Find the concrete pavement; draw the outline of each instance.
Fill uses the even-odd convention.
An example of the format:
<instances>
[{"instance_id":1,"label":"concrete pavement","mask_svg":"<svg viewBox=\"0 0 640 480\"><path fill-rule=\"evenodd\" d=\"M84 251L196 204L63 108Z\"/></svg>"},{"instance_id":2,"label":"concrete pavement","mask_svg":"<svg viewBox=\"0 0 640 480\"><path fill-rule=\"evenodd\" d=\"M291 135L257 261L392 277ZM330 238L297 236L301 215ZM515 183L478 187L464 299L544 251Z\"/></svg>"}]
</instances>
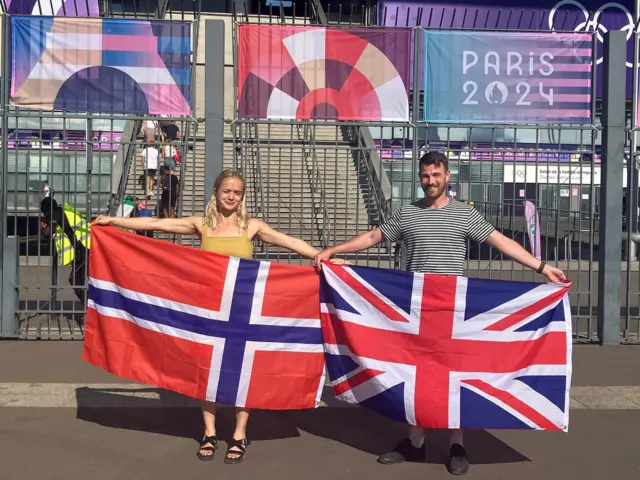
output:
<instances>
[{"instance_id":1,"label":"concrete pavement","mask_svg":"<svg viewBox=\"0 0 640 480\"><path fill-rule=\"evenodd\" d=\"M205 478L275 480L445 479L450 478L443 464L448 446L447 434L438 430L429 432L426 445L428 454L426 462L384 466L376 462L377 455L392 447L407 431L402 426L362 409L327 408L303 412L253 412L248 433L252 441L244 464L232 466L221 463L225 444L213 463L201 463L195 456L201 426L197 409L151 409L142 407L121 409L52 409L30 408L0 409L0 478L8 480L39 479L62 480L79 479L106 480L135 478L139 480L201 479ZM640 412L580 411L573 415L570 433L506 431L494 432L468 431L464 440L470 455L471 470L465 478L481 480L552 480L609 478L619 480L637 480L640 476L640 461L637 454L637 433L640 429ZM227 439L231 433L233 411L223 408L219 415L219 437Z\"/></svg>"},{"instance_id":2,"label":"concrete pavement","mask_svg":"<svg viewBox=\"0 0 640 480\"><path fill-rule=\"evenodd\" d=\"M252 442L245 463L235 466L223 465L222 458L226 444L222 440L218 458L212 463L200 463L195 455L202 428L197 403L176 394L119 379L80 361L81 342L0 342L0 480L89 478L93 480L129 478L158 480L215 478L253 478L261 480L392 479L450 479L444 465L448 447L446 431L430 431L427 438L427 462L385 466L376 463L376 457L389 449L406 434L406 426L386 419L364 409L336 402L328 391L324 398L328 406L313 410L289 412L253 411L248 434ZM637 453L637 440L640 429L640 347L575 346L570 432L488 431L466 431L465 440L472 466L466 478L488 480L544 480L608 477L623 480L640 480L640 458ZM223 408L219 411L218 436L226 441L232 433L233 409Z\"/></svg>"}]
</instances>

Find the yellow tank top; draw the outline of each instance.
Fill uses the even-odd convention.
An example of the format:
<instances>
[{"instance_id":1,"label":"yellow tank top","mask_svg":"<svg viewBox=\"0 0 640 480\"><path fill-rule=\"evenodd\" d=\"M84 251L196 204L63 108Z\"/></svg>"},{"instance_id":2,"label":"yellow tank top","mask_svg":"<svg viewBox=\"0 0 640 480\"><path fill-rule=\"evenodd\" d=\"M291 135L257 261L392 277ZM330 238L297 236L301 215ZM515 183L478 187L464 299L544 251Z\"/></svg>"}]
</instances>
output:
<instances>
[{"instance_id":1,"label":"yellow tank top","mask_svg":"<svg viewBox=\"0 0 640 480\"><path fill-rule=\"evenodd\" d=\"M253 256L253 245L251 241L248 237L248 230L243 228L241 236L237 237L207 237L207 226L204 224L202 231L201 248L202 250L224 255L247 259L251 259Z\"/></svg>"}]
</instances>

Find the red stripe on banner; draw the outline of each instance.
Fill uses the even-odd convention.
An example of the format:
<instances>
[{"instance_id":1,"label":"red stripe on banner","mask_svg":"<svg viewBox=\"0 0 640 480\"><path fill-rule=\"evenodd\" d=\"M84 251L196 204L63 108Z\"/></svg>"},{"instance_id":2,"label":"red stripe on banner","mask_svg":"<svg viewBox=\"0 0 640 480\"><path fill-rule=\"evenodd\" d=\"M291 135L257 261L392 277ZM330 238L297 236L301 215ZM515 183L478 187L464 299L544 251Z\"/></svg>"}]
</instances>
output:
<instances>
[{"instance_id":1,"label":"red stripe on banner","mask_svg":"<svg viewBox=\"0 0 640 480\"><path fill-rule=\"evenodd\" d=\"M542 299L508 316L486 328L483 330L490 331L503 331L515 325L528 317L560 300L567 294L567 288L562 288Z\"/></svg>"},{"instance_id":2,"label":"red stripe on banner","mask_svg":"<svg viewBox=\"0 0 640 480\"><path fill-rule=\"evenodd\" d=\"M116 283L123 288L219 312L224 288L225 274L229 261L229 257L219 255L193 248L153 239L125 232L114 227L91 226L92 243L90 251L89 273L92 278Z\"/></svg>"},{"instance_id":3,"label":"red stripe on banner","mask_svg":"<svg viewBox=\"0 0 640 480\"><path fill-rule=\"evenodd\" d=\"M554 60L558 57L569 57L573 58L578 57L585 57L584 60L588 62L592 59L593 54L592 49L588 48L551 48L537 47L530 50L535 55L540 55L544 53L548 53L554 56Z\"/></svg>"},{"instance_id":4,"label":"red stripe on banner","mask_svg":"<svg viewBox=\"0 0 640 480\"><path fill-rule=\"evenodd\" d=\"M117 318L101 315L93 308L88 308L82 359L117 376L146 384L152 385L199 399L205 399L213 350L213 346L206 345L156 332L142 328L131 322Z\"/></svg>"},{"instance_id":5,"label":"red stripe on banner","mask_svg":"<svg viewBox=\"0 0 640 480\"><path fill-rule=\"evenodd\" d=\"M591 118L591 111L586 109L582 110L578 109L563 109L559 110L554 107L549 109L536 109L526 110L526 113L523 113L523 117L530 118L578 118Z\"/></svg>"},{"instance_id":6,"label":"red stripe on banner","mask_svg":"<svg viewBox=\"0 0 640 480\"><path fill-rule=\"evenodd\" d=\"M324 366L324 352L264 351L255 351L251 374L251 378L245 406L249 408L256 408L274 410L283 410L315 408L317 395L322 377Z\"/></svg>"},{"instance_id":7,"label":"red stripe on banner","mask_svg":"<svg viewBox=\"0 0 640 480\"><path fill-rule=\"evenodd\" d=\"M487 383L481 380L463 380L462 383L470 385L496 398L534 423L540 428L546 430L563 430L556 425L537 411L510 393L506 391L498 389Z\"/></svg>"},{"instance_id":8,"label":"red stripe on banner","mask_svg":"<svg viewBox=\"0 0 640 480\"><path fill-rule=\"evenodd\" d=\"M333 390L335 395L340 395L351 389L356 387L361 384L385 372L380 371L372 369L366 369L340 383L333 386Z\"/></svg>"},{"instance_id":9,"label":"red stripe on banner","mask_svg":"<svg viewBox=\"0 0 640 480\"><path fill-rule=\"evenodd\" d=\"M384 315L391 320L397 322L408 323L408 320L386 303L379 297L369 290L348 273L346 271L344 267L333 265L329 263L323 264L323 268L328 268L352 289L370 303Z\"/></svg>"},{"instance_id":10,"label":"red stripe on banner","mask_svg":"<svg viewBox=\"0 0 640 480\"><path fill-rule=\"evenodd\" d=\"M269 275L266 282L263 303L262 315L269 317L315 319L320 319L319 280L316 268L272 263L269 266Z\"/></svg>"},{"instance_id":11,"label":"red stripe on banner","mask_svg":"<svg viewBox=\"0 0 640 480\"><path fill-rule=\"evenodd\" d=\"M559 61L553 64L554 71L561 72L590 72L592 67L590 63L562 63L560 58ZM544 67L544 65L542 64L534 64L534 71ZM543 81L540 83L544 83Z\"/></svg>"},{"instance_id":12,"label":"red stripe on banner","mask_svg":"<svg viewBox=\"0 0 640 480\"><path fill-rule=\"evenodd\" d=\"M591 99L590 94L554 93L553 98L553 102L582 103L588 103ZM548 99L539 94L529 94L527 97L527 101L534 102L543 102L548 101Z\"/></svg>"},{"instance_id":13,"label":"red stripe on banner","mask_svg":"<svg viewBox=\"0 0 640 480\"><path fill-rule=\"evenodd\" d=\"M589 78L575 79L577 78L545 78L540 82L544 83L545 88L548 87L591 87L591 79Z\"/></svg>"}]
</instances>

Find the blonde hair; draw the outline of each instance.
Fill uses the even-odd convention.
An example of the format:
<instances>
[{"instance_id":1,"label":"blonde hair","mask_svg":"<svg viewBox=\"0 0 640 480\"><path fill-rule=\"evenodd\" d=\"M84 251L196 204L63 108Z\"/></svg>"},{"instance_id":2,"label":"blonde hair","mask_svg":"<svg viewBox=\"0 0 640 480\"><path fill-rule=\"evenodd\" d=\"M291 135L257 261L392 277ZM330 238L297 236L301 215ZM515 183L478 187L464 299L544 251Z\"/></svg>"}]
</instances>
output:
<instances>
[{"instance_id":1,"label":"blonde hair","mask_svg":"<svg viewBox=\"0 0 640 480\"><path fill-rule=\"evenodd\" d=\"M224 170L219 174L214 183L213 193L206 207L203 222L209 228L214 229L218 226L220 214L218 211L217 198L217 194L223 182L230 178L235 178L241 181L243 185L242 192L242 197L236 215L236 223L239 228L244 229L248 228L248 219L246 211L246 198L245 194L246 188L246 181L240 173L230 170Z\"/></svg>"}]
</instances>

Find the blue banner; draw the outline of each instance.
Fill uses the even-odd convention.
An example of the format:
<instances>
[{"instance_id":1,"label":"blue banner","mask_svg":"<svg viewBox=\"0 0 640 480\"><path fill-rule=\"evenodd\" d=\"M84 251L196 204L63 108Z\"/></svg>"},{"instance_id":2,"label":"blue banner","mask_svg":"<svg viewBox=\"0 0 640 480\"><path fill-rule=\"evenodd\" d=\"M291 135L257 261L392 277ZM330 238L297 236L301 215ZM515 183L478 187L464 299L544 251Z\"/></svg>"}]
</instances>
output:
<instances>
[{"instance_id":1,"label":"blue banner","mask_svg":"<svg viewBox=\"0 0 640 480\"><path fill-rule=\"evenodd\" d=\"M591 122L593 36L589 34L573 34L442 31L426 31L425 36L425 67L424 84L425 98L424 121L432 123L454 123L583 124Z\"/></svg>"}]
</instances>

